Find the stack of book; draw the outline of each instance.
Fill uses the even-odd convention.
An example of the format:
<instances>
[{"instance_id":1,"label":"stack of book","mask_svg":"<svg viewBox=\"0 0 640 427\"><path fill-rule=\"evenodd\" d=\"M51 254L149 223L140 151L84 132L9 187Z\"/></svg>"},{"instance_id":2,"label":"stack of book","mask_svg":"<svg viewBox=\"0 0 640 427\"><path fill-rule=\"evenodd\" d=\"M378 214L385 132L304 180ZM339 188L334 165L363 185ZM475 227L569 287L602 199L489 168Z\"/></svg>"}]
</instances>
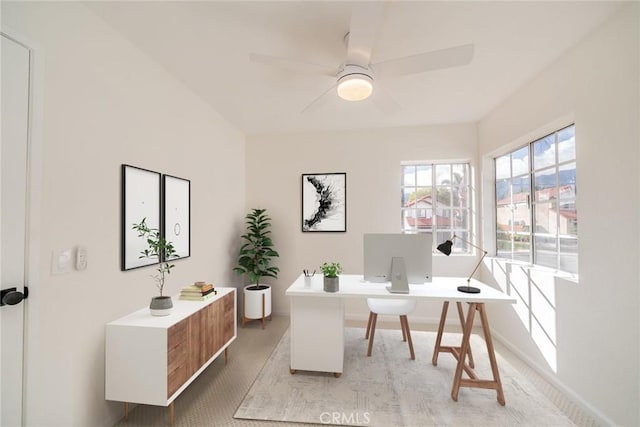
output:
<instances>
[{"instance_id":1,"label":"stack of book","mask_svg":"<svg viewBox=\"0 0 640 427\"><path fill-rule=\"evenodd\" d=\"M182 288L179 299L183 300L204 301L216 295L217 293L212 284L199 284L189 285Z\"/></svg>"}]
</instances>

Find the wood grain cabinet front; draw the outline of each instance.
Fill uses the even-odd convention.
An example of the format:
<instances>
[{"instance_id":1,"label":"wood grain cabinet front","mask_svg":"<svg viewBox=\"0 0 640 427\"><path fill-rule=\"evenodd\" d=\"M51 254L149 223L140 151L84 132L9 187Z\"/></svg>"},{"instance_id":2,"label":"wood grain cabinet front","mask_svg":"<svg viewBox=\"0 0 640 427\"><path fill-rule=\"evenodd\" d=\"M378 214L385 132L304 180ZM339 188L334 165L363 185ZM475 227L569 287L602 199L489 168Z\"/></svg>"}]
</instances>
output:
<instances>
[{"instance_id":1,"label":"wood grain cabinet front","mask_svg":"<svg viewBox=\"0 0 640 427\"><path fill-rule=\"evenodd\" d=\"M168 381L167 390L167 398L174 394L187 380L191 374L188 368L188 353L189 355L187 328L188 330L188 320L184 320L168 329L167 343L167 367Z\"/></svg>"}]
</instances>

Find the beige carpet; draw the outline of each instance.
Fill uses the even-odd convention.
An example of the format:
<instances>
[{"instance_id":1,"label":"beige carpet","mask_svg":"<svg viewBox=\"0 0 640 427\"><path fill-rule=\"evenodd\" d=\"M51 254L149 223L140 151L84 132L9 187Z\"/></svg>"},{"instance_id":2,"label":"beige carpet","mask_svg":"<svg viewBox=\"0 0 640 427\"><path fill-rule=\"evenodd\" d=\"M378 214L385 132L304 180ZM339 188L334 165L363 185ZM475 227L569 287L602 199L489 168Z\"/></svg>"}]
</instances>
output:
<instances>
[{"instance_id":1,"label":"beige carpet","mask_svg":"<svg viewBox=\"0 0 640 427\"><path fill-rule=\"evenodd\" d=\"M493 426L571 426L575 425L530 382L498 354L497 358L507 406L499 406L494 390L462 388L456 403L450 397L453 374L455 370L455 360L450 354L441 354L437 368L430 363L435 339L434 332L412 332L417 360L411 361L406 343L402 342L400 330L377 330L372 358L366 357L367 342L364 338L364 329L348 328L345 332L345 359L343 375L338 379L329 374L300 371L292 376L289 371L289 335L287 331L236 412L235 418L292 422L368 426L438 426L442 425ZM476 372L480 378L487 379L491 374L484 341L475 334L471 339L476 363ZM459 334L450 334L445 338L452 344L460 339Z\"/></svg>"}]
</instances>

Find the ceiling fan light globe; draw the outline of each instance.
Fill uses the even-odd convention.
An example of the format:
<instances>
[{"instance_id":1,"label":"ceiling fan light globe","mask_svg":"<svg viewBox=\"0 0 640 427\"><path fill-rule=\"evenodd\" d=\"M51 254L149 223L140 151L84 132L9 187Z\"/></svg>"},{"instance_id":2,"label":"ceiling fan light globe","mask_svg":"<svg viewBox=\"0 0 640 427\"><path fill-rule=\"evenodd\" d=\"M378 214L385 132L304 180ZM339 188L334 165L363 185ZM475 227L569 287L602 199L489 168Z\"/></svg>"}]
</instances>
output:
<instances>
[{"instance_id":1,"label":"ceiling fan light globe","mask_svg":"<svg viewBox=\"0 0 640 427\"><path fill-rule=\"evenodd\" d=\"M337 91L340 98L350 101L358 101L366 99L372 94L373 88L373 80L368 76L364 74L351 74L343 77L338 81Z\"/></svg>"}]
</instances>

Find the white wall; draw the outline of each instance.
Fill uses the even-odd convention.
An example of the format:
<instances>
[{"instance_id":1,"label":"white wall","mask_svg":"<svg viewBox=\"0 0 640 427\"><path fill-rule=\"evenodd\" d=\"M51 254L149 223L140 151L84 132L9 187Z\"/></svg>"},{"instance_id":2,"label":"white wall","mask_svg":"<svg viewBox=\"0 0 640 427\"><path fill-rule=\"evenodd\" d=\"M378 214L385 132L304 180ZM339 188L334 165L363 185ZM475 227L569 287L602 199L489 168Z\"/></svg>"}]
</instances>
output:
<instances>
[{"instance_id":1,"label":"white wall","mask_svg":"<svg viewBox=\"0 0 640 427\"><path fill-rule=\"evenodd\" d=\"M262 206L270 209L282 273L274 290L274 312L288 312L284 290L304 268L315 268L324 261L339 260L348 272L362 271L362 233L399 230L400 165L401 160L469 159L479 167L478 149L486 157L527 135L535 134L561 118L575 118L579 161L580 283L544 279L556 306L557 374L547 367L547 372L591 405L601 418L622 425L639 425L639 277L640 197L638 110L638 4L633 5L570 52L479 123L415 128L252 136L245 145L242 136L199 99L78 3L2 3L2 22L37 44L42 76L37 135L41 135L43 165L38 229L39 253L38 281L30 284L27 422L31 425L109 425L123 414L121 405L104 401L104 323L145 305L155 293L149 269L129 272L119 271L120 199L120 163L127 163L192 179L192 258L178 262L167 288L173 294L183 283L202 279L220 282L237 280L231 272L246 208ZM301 233L300 228L300 177L303 172L347 172L347 233ZM497 332L541 367L548 363L515 312L491 309L491 323ZM88 270L55 277L50 274L51 250L81 245L89 250ZM434 257L434 274L456 276L472 269L475 257ZM417 313L427 321L437 318L439 306L422 306ZM364 318L366 311L361 304L348 306L349 316ZM501 287L502 281L497 273L494 281Z\"/></svg>"},{"instance_id":2,"label":"white wall","mask_svg":"<svg viewBox=\"0 0 640 427\"><path fill-rule=\"evenodd\" d=\"M321 133L315 132L248 136L247 141L247 207L267 207L273 220L273 236L275 245L281 256L276 263L282 270L273 289L273 310L277 313L289 313L289 303L283 292L304 269L315 270L322 262L339 261L347 273L361 274L363 267L363 232L401 232L400 197L401 162L412 160L465 160L475 162L477 145L475 124L463 124L426 127L360 130ZM301 228L301 174L322 172L347 172L347 233L302 233ZM475 256L449 257L434 255L434 275L458 275L473 270ZM438 321L441 306L424 304L416 312L411 321ZM347 317L365 319L368 314L365 301L349 301L346 310Z\"/></svg>"},{"instance_id":3,"label":"white wall","mask_svg":"<svg viewBox=\"0 0 640 427\"><path fill-rule=\"evenodd\" d=\"M120 271L120 164L126 163L190 179L192 219L191 259L177 261L165 288L168 294L175 294L185 284L199 279L222 283L238 280L232 272L245 205L244 135L228 124L204 102L142 54L79 3L2 3L2 25L36 44L37 87L36 124L37 145L42 147L41 195L36 227L40 246L39 263L33 276L40 279L30 283L31 293L28 305L29 338L27 372L26 423L35 426L80 426L111 425L122 416L122 404L104 401L104 324L147 304L157 292L151 277L152 267L126 272ZM54 249L71 248L81 244L88 249L88 268L84 271L55 276L50 273L51 253Z\"/></svg>"},{"instance_id":4,"label":"white wall","mask_svg":"<svg viewBox=\"0 0 640 427\"><path fill-rule=\"evenodd\" d=\"M514 295L518 289L525 298L513 309L492 315L492 326L498 333L533 363L587 403L603 422L629 426L640 425L638 406L640 397L639 346L640 278L638 266L640 225L639 145L639 4L633 3L566 54L479 123L478 137L481 154L489 159L510 146L545 135L549 128L568 120L575 119L578 170L579 282L557 279L553 273L495 262L489 262L496 283ZM483 199L486 210L491 206L490 186ZM484 182L491 184L485 175Z\"/></svg>"}]
</instances>

